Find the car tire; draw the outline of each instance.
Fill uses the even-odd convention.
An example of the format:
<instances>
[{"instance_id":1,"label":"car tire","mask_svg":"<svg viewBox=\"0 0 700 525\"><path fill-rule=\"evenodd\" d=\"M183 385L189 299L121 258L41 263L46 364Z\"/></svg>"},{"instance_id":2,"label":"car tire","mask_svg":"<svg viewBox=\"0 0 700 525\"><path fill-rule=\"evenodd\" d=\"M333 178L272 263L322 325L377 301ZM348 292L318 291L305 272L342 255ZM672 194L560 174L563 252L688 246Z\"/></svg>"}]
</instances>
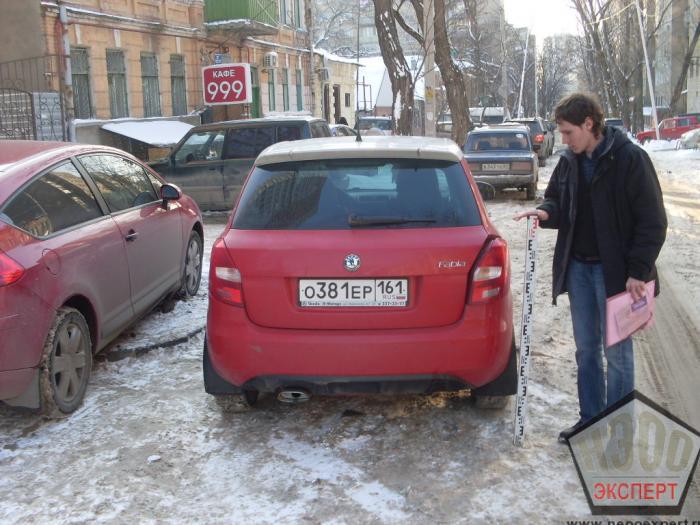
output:
<instances>
[{"instance_id":1,"label":"car tire","mask_svg":"<svg viewBox=\"0 0 700 525\"><path fill-rule=\"evenodd\" d=\"M178 294L180 298L186 300L196 295L201 282L203 251L203 242L201 237L197 231L193 230L190 235L185 253L184 267L181 287Z\"/></svg>"},{"instance_id":2,"label":"car tire","mask_svg":"<svg viewBox=\"0 0 700 525\"><path fill-rule=\"evenodd\" d=\"M544 167L546 164L546 158L539 158L538 156L538 166L540 167Z\"/></svg>"},{"instance_id":3,"label":"car tire","mask_svg":"<svg viewBox=\"0 0 700 525\"><path fill-rule=\"evenodd\" d=\"M531 183L526 186L526 200L533 200L536 198L536 194L537 184L535 183Z\"/></svg>"},{"instance_id":4,"label":"car tire","mask_svg":"<svg viewBox=\"0 0 700 525\"><path fill-rule=\"evenodd\" d=\"M45 342L40 370L40 412L47 417L62 417L73 412L82 404L90 376L92 363L92 344L89 328L84 316L75 308L61 306L58 310Z\"/></svg>"}]
</instances>

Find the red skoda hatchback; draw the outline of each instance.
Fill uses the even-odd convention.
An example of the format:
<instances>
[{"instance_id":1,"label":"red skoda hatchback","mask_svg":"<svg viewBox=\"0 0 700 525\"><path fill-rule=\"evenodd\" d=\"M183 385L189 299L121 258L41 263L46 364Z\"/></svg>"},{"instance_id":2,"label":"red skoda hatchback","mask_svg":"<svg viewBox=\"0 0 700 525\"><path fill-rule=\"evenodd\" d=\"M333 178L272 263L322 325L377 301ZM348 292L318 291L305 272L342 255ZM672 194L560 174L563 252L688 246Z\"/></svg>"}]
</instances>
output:
<instances>
[{"instance_id":1,"label":"red skoda hatchback","mask_svg":"<svg viewBox=\"0 0 700 525\"><path fill-rule=\"evenodd\" d=\"M7 404L41 409L46 414L70 413L80 406L87 387L93 354L113 340L121 331L166 298L194 296L200 285L203 233L201 215L195 203L134 158L118 150L105 147L29 141L0 141L0 399Z\"/></svg>"},{"instance_id":2,"label":"red skoda hatchback","mask_svg":"<svg viewBox=\"0 0 700 525\"><path fill-rule=\"evenodd\" d=\"M450 391L470 388L476 398L493 403L515 393L517 383L508 248L490 221L460 149L450 140L406 137L365 137L361 143L352 138L319 139L275 144L258 156L227 227L214 244L211 256L208 321L203 363L205 388L225 408L243 407L256 401L258 392L276 392L281 400L303 399L312 394Z\"/></svg>"}]
</instances>

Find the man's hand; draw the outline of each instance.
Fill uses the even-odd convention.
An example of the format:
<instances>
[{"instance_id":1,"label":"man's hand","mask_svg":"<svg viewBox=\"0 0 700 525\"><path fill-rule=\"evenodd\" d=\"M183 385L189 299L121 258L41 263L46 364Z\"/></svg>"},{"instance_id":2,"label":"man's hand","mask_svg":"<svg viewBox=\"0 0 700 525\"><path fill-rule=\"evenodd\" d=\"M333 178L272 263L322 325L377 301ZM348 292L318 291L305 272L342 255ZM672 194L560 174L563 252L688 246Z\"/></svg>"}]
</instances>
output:
<instances>
[{"instance_id":1,"label":"man's hand","mask_svg":"<svg viewBox=\"0 0 700 525\"><path fill-rule=\"evenodd\" d=\"M631 295L634 301L636 302L642 299L646 294L646 287L644 281L639 280L629 277L626 282L626 289Z\"/></svg>"},{"instance_id":2,"label":"man's hand","mask_svg":"<svg viewBox=\"0 0 700 525\"><path fill-rule=\"evenodd\" d=\"M545 221L549 219L549 215L546 211L539 209L533 209L514 215L513 220L519 221L520 219L531 216L537 216L540 221Z\"/></svg>"}]
</instances>

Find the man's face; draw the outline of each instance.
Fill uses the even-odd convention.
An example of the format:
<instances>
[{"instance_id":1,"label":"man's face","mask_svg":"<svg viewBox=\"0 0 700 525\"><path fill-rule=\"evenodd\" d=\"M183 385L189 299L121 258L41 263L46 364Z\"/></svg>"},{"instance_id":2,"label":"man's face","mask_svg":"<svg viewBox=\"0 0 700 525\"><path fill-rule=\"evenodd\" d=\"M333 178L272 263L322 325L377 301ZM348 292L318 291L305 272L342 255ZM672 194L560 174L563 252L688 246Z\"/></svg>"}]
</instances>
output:
<instances>
[{"instance_id":1,"label":"man's face","mask_svg":"<svg viewBox=\"0 0 700 525\"><path fill-rule=\"evenodd\" d=\"M563 143L567 145L575 154L579 154L590 149L591 152L594 147L596 142L595 136L591 130L593 123L591 118L588 116L580 126L576 125L564 120L558 121L558 127L561 134Z\"/></svg>"}]
</instances>

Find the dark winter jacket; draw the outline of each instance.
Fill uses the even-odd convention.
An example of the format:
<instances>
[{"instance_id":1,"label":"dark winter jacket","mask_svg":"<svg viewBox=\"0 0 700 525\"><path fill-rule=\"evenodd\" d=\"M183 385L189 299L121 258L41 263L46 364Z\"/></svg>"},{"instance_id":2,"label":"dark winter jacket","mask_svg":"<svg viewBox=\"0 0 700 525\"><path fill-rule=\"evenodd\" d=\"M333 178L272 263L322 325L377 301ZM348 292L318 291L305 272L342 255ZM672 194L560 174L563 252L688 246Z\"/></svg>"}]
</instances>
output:
<instances>
[{"instance_id":1,"label":"dark winter jacket","mask_svg":"<svg viewBox=\"0 0 700 525\"><path fill-rule=\"evenodd\" d=\"M598 161L591 185L591 198L597 243L603 269L606 291L608 298L625 290L628 276L643 281L655 279L657 294L659 289L655 262L665 239L667 223L660 186L652 162L644 150L630 142L623 132L614 127L606 127L604 131L605 148ZM543 228L558 229L553 265L553 301L555 305L557 296L566 291L566 272L570 259L577 211L578 157L568 148L561 156L545 192L545 201L539 208L549 213L549 220L539 222Z\"/></svg>"}]
</instances>

